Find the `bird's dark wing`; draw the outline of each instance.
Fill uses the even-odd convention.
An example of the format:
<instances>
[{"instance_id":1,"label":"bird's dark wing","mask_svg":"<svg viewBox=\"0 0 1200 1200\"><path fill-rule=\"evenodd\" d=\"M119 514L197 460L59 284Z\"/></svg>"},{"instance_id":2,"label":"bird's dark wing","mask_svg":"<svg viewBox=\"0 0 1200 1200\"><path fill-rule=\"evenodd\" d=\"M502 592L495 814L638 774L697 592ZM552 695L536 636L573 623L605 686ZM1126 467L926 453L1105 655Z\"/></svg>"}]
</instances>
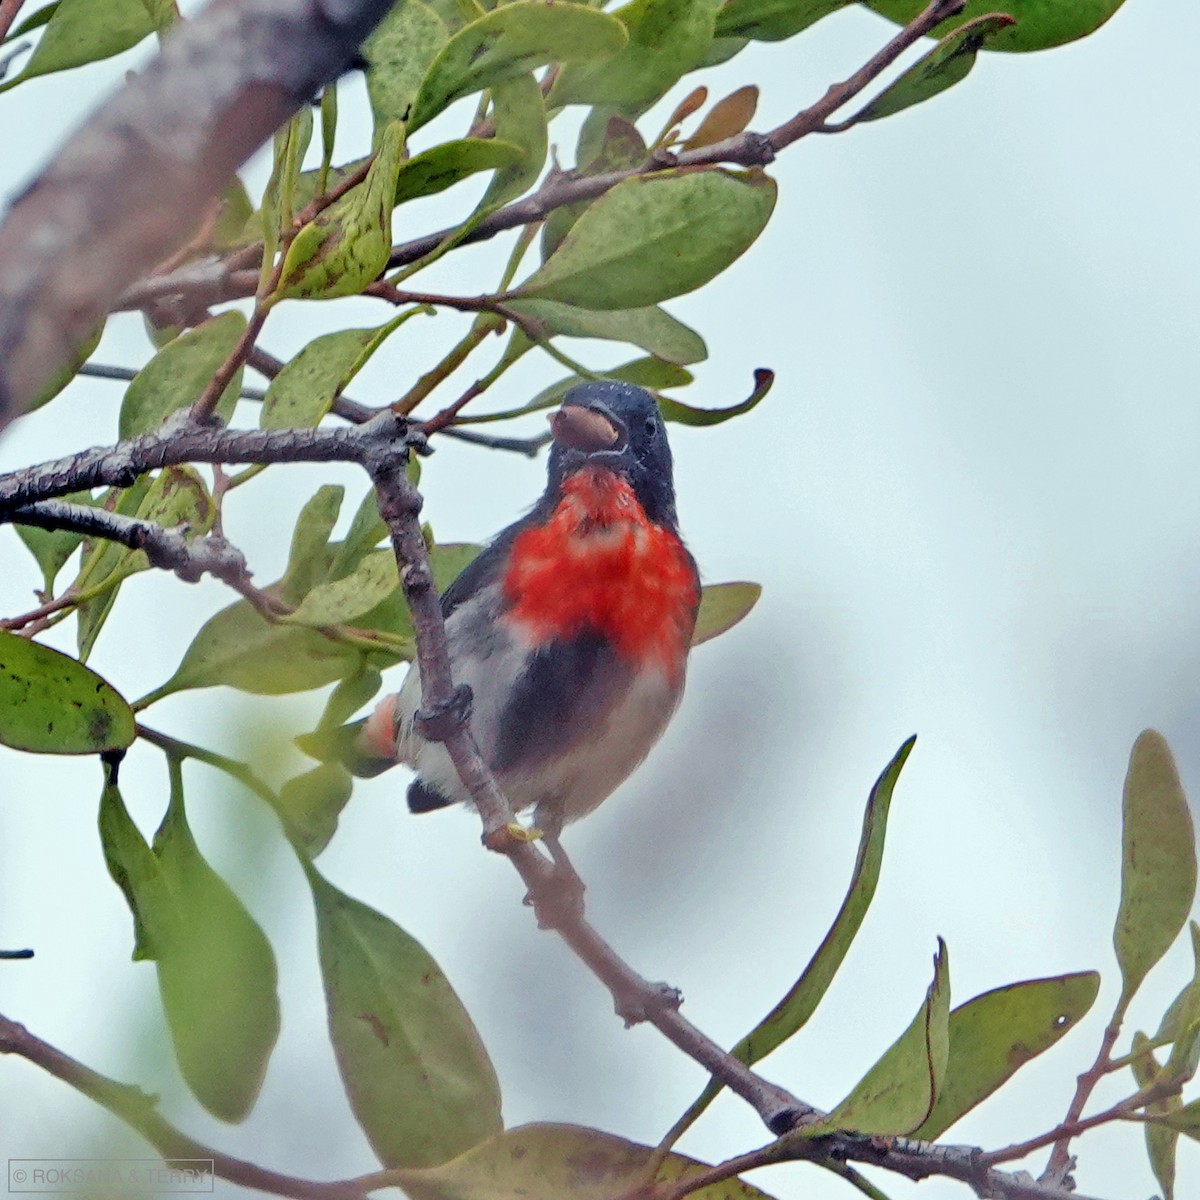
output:
<instances>
[{"instance_id":1,"label":"bird's dark wing","mask_svg":"<svg viewBox=\"0 0 1200 1200\"><path fill-rule=\"evenodd\" d=\"M523 530L542 519L542 502L525 516L502 531L470 562L450 584L440 598L443 619L448 618L456 608L484 588L497 581L503 570L511 544Z\"/></svg>"}]
</instances>

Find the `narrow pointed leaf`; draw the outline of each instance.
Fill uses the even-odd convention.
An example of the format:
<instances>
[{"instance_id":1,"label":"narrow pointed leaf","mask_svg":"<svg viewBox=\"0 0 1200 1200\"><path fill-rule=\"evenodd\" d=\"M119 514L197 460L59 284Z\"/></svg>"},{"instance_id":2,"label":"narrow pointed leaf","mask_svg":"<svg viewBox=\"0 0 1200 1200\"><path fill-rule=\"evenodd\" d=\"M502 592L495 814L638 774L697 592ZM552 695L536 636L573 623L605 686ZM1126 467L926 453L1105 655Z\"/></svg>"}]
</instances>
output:
<instances>
[{"instance_id":1,"label":"narrow pointed leaf","mask_svg":"<svg viewBox=\"0 0 1200 1200\"><path fill-rule=\"evenodd\" d=\"M537 319L550 335L625 342L638 347L665 361L684 366L707 359L707 348L699 334L658 307L600 311L543 300L513 300L509 306L519 313Z\"/></svg>"},{"instance_id":2,"label":"narrow pointed leaf","mask_svg":"<svg viewBox=\"0 0 1200 1200\"><path fill-rule=\"evenodd\" d=\"M307 870L317 914L320 956L332 1042L351 1106L379 1158L388 1166L429 1167L456 1157L502 1129L499 1087L492 1064L467 1011L439 968L421 945L386 917L337 890L308 865Z\"/></svg>"},{"instance_id":3,"label":"narrow pointed leaf","mask_svg":"<svg viewBox=\"0 0 1200 1200\"><path fill-rule=\"evenodd\" d=\"M803 1128L798 1134L806 1138L837 1130L851 1130L862 1134L884 1136L909 1134L929 1119L945 1072L949 1051L948 1024L950 993L948 955L945 945L939 938L939 950L935 960L935 974L925 1000L909 1027L839 1105L825 1119Z\"/></svg>"},{"instance_id":4,"label":"narrow pointed leaf","mask_svg":"<svg viewBox=\"0 0 1200 1200\"><path fill-rule=\"evenodd\" d=\"M1025 52L1050 48L1091 34L1115 14L1124 0L1070 0L1069 4L1058 0L1006 0L1002 10L1016 20L1016 24L988 46L989 50ZM865 0L867 6L899 24L907 24L925 8L924 0ZM962 12L936 27L933 35L941 37L967 22L996 11L995 0L969 0Z\"/></svg>"},{"instance_id":5,"label":"narrow pointed leaf","mask_svg":"<svg viewBox=\"0 0 1200 1200\"><path fill-rule=\"evenodd\" d=\"M1162 1200L1174 1200L1175 1191L1176 1157L1179 1132L1168 1125L1148 1122L1144 1128L1147 1155L1153 1172L1161 1188ZM1143 1088L1155 1083L1159 1073L1158 1064L1149 1048L1149 1039L1138 1031L1132 1038L1132 1051L1140 1057L1134 1059L1131 1065L1138 1087ZM1147 1113L1156 1116L1176 1113L1183 1107L1179 1096L1169 1096L1148 1106Z\"/></svg>"},{"instance_id":6,"label":"narrow pointed leaf","mask_svg":"<svg viewBox=\"0 0 1200 1200\"><path fill-rule=\"evenodd\" d=\"M328 541L340 512L345 490L341 485L322 485L303 507L294 528L285 574L279 586L283 598L290 603L297 603L314 586L326 578L335 554Z\"/></svg>"},{"instance_id":7,"label":"narrow pointed leaf","mask_svg":"<svg viewBox=\"0 0 1200 1200\"><path fill-rule=\"evenodd\" d=\"M685 425L702 427L715 425L750 412L766 397L774 383L774 372L759 367L754 373L755 385L750 396L745 400L726 408L716 409L702 409L687 405L670 398L662 398L660 406L665 420Z\"/></svg>"},{"instance_id":8,"label":"narrow pointed leaf","mask_svg":"<svg viewBox=\"0 0 1200 1200\"><path fill-rule=\"evenodd\" d=\"M653 1153L650 1148L595 1129L562 1124L530 1124L501 1133L454 1160L430 1169L398 1171L398 1183L413 1200L584 1200L612 1200L616 1197L641 1194ZM764 1191L733 1177L688 1193L695 1200L771 1200ZM668 1155L657 1172L657 1179L670 1184L707 1169L705 1165L683 1155Z\"/></svg>"},{"instance_id":9,"label":"narrow pointed leaf","mask_svg":"<svg viewBox=\"0 0 1200 1200\"><path fill-rule=\"evenodd\" d=\"M715 104L696 130L683 144L685 149L694 149L720 142L744 131L752 120L757 107L759 92L758 86L750 85L738 89Z\"/></svg>"},{"instance_id":10,"label":"narrow pointed leaf","mask_svg":"<svg viewBox=\"0 0 1200 1200\"><path fill-rule=\"evenodd\" d=\"M693 647L715 638L742 621L754 607L761 595L762 588L759 584L747 582L730 582L721 584L707 585L702 588L699 612L691 643Z\"/></svg>"},{"instance_id":11,"label":"narrow pointed leaf","mask_svg":"<svg viewBox=\"0 0 1200 1200\"><path fill-rule=\"evenodd\" d=\"M597 200L580 218L554 254L517 290L516 297L553 300L589 309L624 309L642 307L697 289L731 265L752 244L767 223L775 204L776 186L763 172L698 171L666 171L623 181Z\"/></svg>"},{"instance_id":12,"label":"narrow pointed leaf","mask_svg":"<svg viewBox=\"0 0 1200 1200\"><path fill-rule=\"evenodd\" d=\"M1193 977L1168 1008L1160 1024L1157 1034L1158 1039L1166 1037L1172 1038L1200 1018L1200 926L1193 920L1189 926L1190 930L1194 962Z\"/></svg>"},{"instance_id":13,"label":"narrow pointed leaf","mask_svg":"<svg viewBox=\"0 0 1200 1200\"><path fill-rule=\"evenodd\" d=\"M993 14L978 19L962 26L941 40L933 49L905 71L867 105L848 120L849 125L888 117L931 98L966 78L974 66L978 52L1015 23L1012 18L1003 14Z\"/></svg>"},{"instance_id":14,"label":"narrow pointed leaf","mask_svg":"<svg viewBox=\"0 0 1200 1200\"><path fill-rule=\"evenodd\" d=\"M0 743L16 749L39 753L80 755L113 751L129 747L135 736L134 716L126 700L100 676L70 656L9 631L0 631Z\"/></svg>"},{"instance_id":15,"label":"narrow pointed leaf","mask_svg":"<svg viewBox=\"0 0 1200 1200\"><path fill-rule=\"evenodd\" d=\"M928 1141L939 1139L951 1125L1002 1086L1023 1065L1058 1042L1090 1010L1099 989L1099 975L1092 971L1006 985L983 994L952 1011L949 1017L949 1059L934 1109L925 1122L913 1132L913 1136Z\"/></svg>"},{"instance_id":16,"label":"narrow pointed leaf","mask_svg":"<svg viewBox=\"0 0 1200 1200\"><path fill-rule=\"evenodd\" d=\"M610 56L622 48L628 38L623 24L613 16L575 4L555 3L551 0L517 0L483 15L457 32L438 54L428 70L413 106L410 129L419 128L457 99L508 80L552 61L565 62Z\"/></svg>"},{"instance_id":17,"label":"narrow pointed leaf","mask_svg":"<svg viewBox=\"0 0 1200 1200\"><path fill-rule=\"evenodd\" d=\"M345 539L332 547L334 554L328 572L329 578L336 580L344 577L353 571L365 556L377 548L388 535L388 528L379 513L376 493L373 488L369 488L355 513Z\"/></svg>"},{"instance_id":18,"label":"narrow pointed leaf","mask_svg":"<svg viewBox=\"0 0 1200 1200\"><path fill-rule=\"evenodd\" d=\"M861 836L849 889L829 930L795 984L756 1027L734 1047L732 1054L741 1062L753 1066L803 1028L823 999L857 934L874 896L881 868L890 805L901 772L915 743L915 735L903 744L872 787L864 815ZM716 1082L709 1083L668 1134L668 1144L673 1144L698 1118L722 1089Z\"/></svg>"},{"instance_id":19,"label":"narrow pointed leaf","mask_svg":"<svg viewBox=\"0 0 1200 1200\"><path fill-rule=\"evenodd\" d=\"M109 871L124 893L134 916L137 939L135 957L155 960L161 997L180 1069L192 1092L211 1113L227 1121L242 1120L256 1099L280 1026L275 959L267 939L236 896L200 854L185 820L180 764L173 762L171 802L151 848L147 848L126 810L116 786L106 786L101 802L100 829Z\"/></svg>"},{"instance_id":20,"label":"narrow pointed leaf","mask_svg":"<svg viewBox=\"0 0 1200 1200\"><path fill-rule=\"evenodd\" d=\"M1123 979L1122 1004L1127 1004L1151 969L1167 951L1186 922L1195 895L1196 881L1195 835L1189 810L1169 747L1161 735L1148 729L1136 739L1130 759L1123 800L1123 851L1121 900L1114 933L1114 944Z\"/></svg>"},{"instance_id":21,"label":"narrow pointed leaf","mask_svg":"<svg viewBox=\"0 0 1200 1200\"><path fill-rule=\"evenodd\" d=\"M119 434L122 439L156 430L171 413L194 404L218 369L226 360L247 326L246 318L240 312L230 311L208 320L167 343L131 382L122 402L119 419ZM240 369L222 395L216 411L226 421L233 414L241 384Z\"/></svg>"},{"instance_id":22,"label":"narrow pointed leaf","mask_svg":"<svg viewBox=\"0 0 1200 1200\"><path fill-rule=\"evenodd\" d=\"M491 88L492 110L496 138L518 147L521 152L519 159L498 171L479 206L479 212L492 210L520 196L534 184L541 174L548 151L547 113L540 85L531 73L526 73Z\"/></svg>"},{"instance_id":23,"label":"narrow pointed leaf","mask_svg":"<svg viewBox=\"0 0 1200 1200\"><path fill-rule=\"evenodd\" d=\"M391 247L392 211L405 140L405 125L399 120L384 127L374 160L365 180L321 213L299 231L287 252L276 298L330 298L358 294L386 268Z\"/></svg>"},{"instance_id":24,"label":"narrow pointed leaf","mask_svg":"<svg viewBox=\"0 0 1200 1200\"><path fill-rule=\"evenodd\" d=\"M497 137L488 139L468 138L442 143L413 157L401 166L396 182L395 203L399 205L411 200L438 193L481 172L510 169L527 157L522 147Z\"/></svg>"},{"instance_id":25,"label":"narrow pointed leaf","mask_svg":"<svg viewBox=\"0 0 1200 1200\"><path fill-rule=\"evenodd\" d=\"M629 40L621 51L604 61L569 65L563 68L549 94L551 108L569 104L591 104L611 106L630 115L640 114L667 93L683 75L699 66L712 41L719 0L633 0L612 13L625 24Z\"/></svg>"}]
</instances>

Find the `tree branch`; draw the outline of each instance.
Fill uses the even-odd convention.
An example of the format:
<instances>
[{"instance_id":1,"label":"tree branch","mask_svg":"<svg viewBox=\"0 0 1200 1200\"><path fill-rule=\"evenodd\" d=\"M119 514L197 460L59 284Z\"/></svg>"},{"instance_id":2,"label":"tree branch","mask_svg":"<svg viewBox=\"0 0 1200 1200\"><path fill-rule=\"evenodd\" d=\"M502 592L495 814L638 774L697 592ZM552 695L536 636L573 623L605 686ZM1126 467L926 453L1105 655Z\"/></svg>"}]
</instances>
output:
<instances>
[{"instance_id":1,"label":"tree branch","mask_svg":"<svg viewBox=\"0 0 1200 1200\"><path fill-rule=\"evenodd\" d=\"M21 413L110 311L119 294L189 239L236 169L279 125L352 62L361 42L390 8L392 0L218 0L200 14L170 31L158 56L72 134L43 173L15 202L0 230L0 429Z\"/></svg>"}]
</instances>

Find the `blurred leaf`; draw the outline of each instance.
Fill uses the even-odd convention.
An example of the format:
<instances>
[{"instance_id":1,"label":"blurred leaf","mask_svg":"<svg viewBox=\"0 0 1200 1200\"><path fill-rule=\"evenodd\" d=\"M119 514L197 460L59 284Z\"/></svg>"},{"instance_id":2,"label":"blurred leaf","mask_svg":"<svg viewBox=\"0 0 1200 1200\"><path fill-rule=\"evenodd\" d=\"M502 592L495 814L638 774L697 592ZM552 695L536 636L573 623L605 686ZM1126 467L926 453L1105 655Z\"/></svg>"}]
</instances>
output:
<instances>
[{"instance_id":1,"label":"blurred leaf","mask_svg":"<svg viewBox=\"0 0 1200 1200\"><path fill-rule=\"evenodd\" d=\"M949 1013L949 1059L933 1112L912 1136L929 1141L938 1139L959 1119L1002 1086L1023 1065L1054 1045L1088 1013L1097 995L1100 979L1096 972L1085 972L1006 985L983 994Z\"/></svg>"},{"instance_id":2,"label":"blurred leaf","mask_svg":"<svg viewBox=\"0 0 1200 1200\"><path fill-rule=\"evenodd\" d=\"M715 37L701 63L701 68L720 65L730 60L744 49L749 43L749 39L741 37Z\"/></svg>"},{"instance_id":3,"label":"blurred leaf","mask_svg":"<svg viewBox=\"0 0 1200 1200\"><path fill-rule=\"evenodd\" d=\"M208 532L215 518L216 510L205 483L193 467L169 466L152 476L142 476L133 487L120 491L115 512L148 521L167 529L182 527L189 541ZM77 582L84 591L123 579L151 567L145 551L134 550L114 541L99 539L86 543ZM116 600L117 588L112 588L77 607L80 658L87 659Z\"/></svg>"},{"instance_id":4,"label":"blurred leaf","mask_svg":"<svg viewBox=\"0 0 1200 1200\"><path fill-rule=\"evenodd\" d=\"M370 700L382 686L382 674L364 661L355 672L344 677L332 690L315 731L297 736L294 740L298 748L318 761L345 765L347 754L353 751L354 738L362 721L349 728L342 725Z\"/></svg>"},{"instance_id":5,"label":"blurred leaf","mask_svg":"<svg viewBox=\"0 0 1200 1200\"><path fill-rule=\"evenodd\" d=\"M520 148L522 157L497 173L480 203L478 211L490 211L518 197L530 188L541 175L548 149L547 115L540 86L532 73L526 73L491 88L493 119L496 137Z\"/></svg>"},{"instance_id":6,"label":"blurred leaf","mask_svg":"<svg viewBox=\"0 0 1200 1200\"><path fill-rule=\"evenodd\" d=\"M413 199L438 193L482 171L502 171L525 159L525 153L520 146L500 139L467 138L442 143L410 159L401 166L397 179L395 203L399 205Z\"/></svg>"},{"instance_id":7,"label":"blurred leaf","mask_svg":"<svg viewBox=\"0 0 1200 1200\"><path fill-rule=\"evenodd\" d=\"M701 591L701 599L696 626L690 643L694 647L718 636L742 621L754 607L761 595L762 589L760 584L745 582L730 582L704 586Z\"/></svg>"},{"instance_id":8,"label":"blurred leaf","mask_svg":"<svg viewBox=\"0 0 1200 1200\"><path fill-rule=\"evenodd\" d=\"M355 648L306 628L273 624L260 615L247 600L241 600L215 614L204 624L187 650L178 668L168 681L138 703L142 706L178 691L224 685L257 695L274 695L311 690L340 679L352 670L360 655Z\"/></svg>"},{"instance_id":9,"label":"blurred leaf","mask_svg":"<svg viewBox=\"0 0 1200 1200\"><path fill-rule=\"evenodd\" d=\"M481 545L470 543L439 543L430 550L430 562L435 584L439 594L443 593L458 576L478 555L484 549Z\"/></svg>"},{"instance_id":10,"label":"blurred leaf","mask_svg":"<svg viewBox=\"0 0 1200 1200\"><path fill-rule=\"evenodd\" d=\"M155 31L155 23L141 0L62 0L53 10L37 45L20 73L0 86L1 93L30 78L79 66L113 56L127 50ZM31 21L24 24L19 32L28 31L36 26Z\"/></svg>"},{"instance_id":11,"label":"blurred leaf","mask_svg":"<svg viewBox=\"0 0 1200 1200\"><path fill-rule=\"evenodd\" d=\"M751 1067L789 1039L807 1023L824 997L857 934L873 898L880 873L889 811L894 790L916 739L914 735L902 745L872 787L864 815L861 836L849 889L829 930L795 984L756 1027L730 1051L737 1060ZM711 1081L670 1132L668 1144L672 1144L691 1126L721 1091L721 1086Z\"/></svg>"},{"instance_id":12,"label":"blurred leaf","mask_svg":"<svg viewBox=\"0 0 1200 1200\"><path fill-rule=\"evenodd\" d=\"M1000 51L1031 51L1049 48L1086 36L1100 27L1120 8L1123 0L1071 0L1070 4L1055 0L1005 0L1004 11L1016 20L1016 25L990 43L986 49ZM907 24L925 8L924 0L864 0L868 7L900 24ZM941 37L964 23L995 11L994 0L969 0L961 13L936 27L934 36Z\"/></svg>"},{"instance_id":13,"label":"blurred leaf","mask_svg":"<svg viewBox=\"0 0 1200 1200\"><path fill-rule=\"evenodd\" d=\"M849 1130L872 1136L909 1135L930 1117L945 1071L949 1053L948 1026L950 991L948 952L940 938L935 963L935 974L925 1000L909 1027L830 1115L791 1134L806 1139L836 1130Z\"/></svg>"},{"instance_id":14,"label":"blurred leaf","mask_svg":"<svg viewBox=\"0 0 1200 1200\"><path fill-rule=\"evenodd\" d=\"M560 71L547 100L551 108L569 104L610 105L629 115L639 115L667 93L682 76L698 66L712 41L719 0L633 0L613 12L628 29L628 42L620 52L601 62L568 64Z\"/></svg>"},{"instance_id":15,"label":"blurred leaf","mask_svg":"<svg viewBox=\"0 0 1200 1200\"><path fill-rule=\"evenodd\" d=\"M290 840L310 858L315 858L327 847L337 828L339 815L352 795L353 779L349 771L339 763L324 763L284 783L280 791L278 810Z\"/></svg>"},{"instance_id":16,"label":"blurred leaf","mask_svg":"<svg viewBox=\"0 0 1200 1200\"><path fill-rule=\"evenodd\" d=\"M751 85L738 89L715 104L692 135L683 143L684 149L694 149L714 144L735 136L745 130L755 114L759 96L758 86Z\"/></svg>"},{"instance_id":17,"label":"blurred leaf","mask_svg":"<svg viewBox=\"0 0 1200 1200\"><path fill-rule=\"evenodd\" d=\"M388 527L379 514L377 498L374 488L369 488L354 516L344 541L333 544L334 556L328 572L328 578L335 580L343 578L355 569L364 556L376 548L388 535Z\"/></svg>"},{"instance_id":18,"label":"blurred leaf","mask_svg":"<svg viewBox=\"0 0 1200 1200\"><path fill-rule=\"evenodd\" d=\"M1193 920L1189 925L1195 966L1192 978L1172 1003L1164 1015L1157 1033L1157 1039L1174 1038L1181 1030L1185 1029L1200 1017L1200 927Z\"/></svg>"},{"instance_id":19,"label":"blurred leaf","mask_svg":"<svg viewBox=\"0 0 1200 1200\"><path fill-rule=\"evenodd\" d=\"M339 515L345 489L340 485L322 485L303 507L294 528L287 567L278 587L282 598L289 603L297 603L317 584L325 580L329 572L335 553L329 546L329 538Z\"/></svg>"},{"instance_id":20,"label":"blurred leaf","mask_svg":"<svg viewBox=\"0 0 1200 1200\"><path fill-rule=\"evenodd\" d=\"M591 309L625 309L641 307L696 289L726 269L753 243L768 221L776 199L776 184L761 172L697 171L666 171L625 180L603 195L583 214L554 254L516 291L516 297L554 300Z\"/></svg>"},{"instance_id":21,"label":"blurred leaf","mask_svg":"<svg viewBox=\"0 0 1200 1200\"><path fill-rule=\"evenodd\" d=\"M26 409L27 413L35 411L46 405L60 393L76 376L81 368L96 350L104 330L103 321L74 351L69 361L56 372L52 379Z\"/></svg>"},{"instance_id":22,"label":"blurred leaf","mask_svg":"<svg viewBox=\"0 0 1200 1200\"><path fill-rule=\"evenodd\" d=\"M83 540L80 534L65 530L49 530L13 523L15 531L33 555L42 571L44 594L48 597L53 594L54 584L59 572ZM68 503L83 505L94 505L90 490L65 494L59 499Z\"/></svg>"},{"instance_id":23,"label":"blurred leaf","mask_svg":"<svg viewBox=\"0 0 1200 1200\"><path fill-rule=\"evenodd\" d=\"M774 374L770 370L759 368L754 371L755 386L750 396L744 401L723 409L699 409L665 397L660 400L660 407L665 421L691 426L712 426L749 412L761 402L769 392L774 383Z\"/></svg>"},{"instance_id":24,"label":"blurred leaf","mask_svg":"<svg viewBox=\"0 0 1200 1200\"><path fill-rule=\"evenodd\" d=\"M211 247L218 249L229 249L246 244L257 239L259 228L255 228L251 236L247 236L247 225L254 219L254 207L242 182L236 176L226 188L221 198L219 211L210 236Z\"/></svg>"},{"instance_id":25,"label":"blurred leaf","mask_svg":"<svg viewBox=\"0 0 1200 1200\"><path fill-rule=\"evenodd\" d=\"M716 22L716 34L719 39L747 38L770 42L786 40L830 14L855 2L855 0L728 0L718 11Z\"/></svg>"},{"instance_id":26,"label":"blurred leaf","mask_svg":"<svg viewBox=\"0 0 1200 1200\"><path fill-rule=\"evenodd\" d=\"M519 299L507 305L519 314L535 318L550 335L628 342L665 361L679 365L686 365L704 360L707 356L707 349L701 336L657 306L622 310L597 311L544 300Z\"/></svg>"},{"instance_id":27,"label":"blurred leaf","mask_svg":"<svg viewBox=\"0 0 1200 1200\"><path fill-rule=\"evenodd\" d=\"M413 1200L501 1200L508 1197L524 1200L611 1200L615 1197L641 1195L654 1150L598 1130L563 1124L531 1124L505 1131L450 1162L425 1170L406 1169L398 1173L400 1185ZM733 1177L688 1193L695 1200L770 1200L766 1193ZM707 1169L705 1165L683 1155L669 1154L658 1169L657 1179L670 1183Z\"/></svg>"},{"instance_id":28,"label":"blurred leaf","mask_svg":"<svg viewBox=\"0 0 1200 1200\"><path fill-rule=\"evenodd\" d=\"M647 159L648 150L639 132L633 124L619 115L610 115L604 120L602 137L597 145L591 147L589 122L585 122L580 136L579 151L583 165L580 173L586 175L599 175L640 165ZM552 211L543 225L541 239L541 252L543 260L550 257L582 214L593 204L593 199L574 204L560 206ZM592 109L593 115L607 113L608 110ZM589 157L582 161L585 152Z\"/></svg>"},{"instance_id":29,"label":"blurred leaf","mask_svg":"<svg viewBox=\"0 0 1200 1200\"><path fill-rule=\"evenodd\" d=\"M502 1129L499 1086L487 1052L465 1008L436 963L414 939L386 917L337 890L306 864L317 914L320 956L332 1042L351 1106L379 1159L390 1167L435 1165L453 1158Z\"/></svg>"},{"instance_id":30,"label":"blurred leaf","mask_svg":"<svg viewBox=\"0 0 1200 1200\"><path fill-rule=\"evenodd\" d=\"M553 61L567 62L609 56L621 49L627 39L624 27L615 17L573 3L563 4L548 0L515 0L471 22L453 36L431 65L414 104L409 129L418 129L459 98L506 81Z\"/></svg>"},{"instance_id":31,"label":"blurred leaf","mask_svg":"<svg viewBox=\"0 0 1200 1200\"><path fill-rule=\"evenodd\" d=\"M330 298L358 294L385 270L391 248L392 212L405 138L404 124L396 121L383 130L374 160L365 180L324 210L298 232L287 252L275 298Z\"/></svg>"},{"instance_id":32,"label":"blurred leaf","mask_svg":"<svg viewBox=\"0 0 1200 1200\"><path fill-rule=\"evenodd\" d=\"M363 55L369 65L365 76L377 138L392 121L408 121L414 101L431 65L449 40L450 30L441 16L421 0L405 0L395 4L363 46Z\"/></svg>"},{"instance_id":33,"label":"blurred leaf","mask_svg":"<svg viewBox=\"0 0 1200 1200\"><path fill-rule=\"evenodd\" d=\"M125 895L134 918L137 941L134 958L155 960L161 997L180 1069L189 1087L207 1110L225 1121L240 1121L254 1105L280 1026L275 959L267 939L233 892L201 856L186 821L180 763L171 759L171 796L168 810L150 849L130 818L117 788L110 782L102 794L99 828L110 873Z\"/></svg>"},{"instance_id":34,"label":"blurred leaf","mask_svg":"<svg viewBox=\"0 0 1200 1200\"><path fill-rule=\"evenodd\" d=\"M1158 1123L1175 1130L1194 1140L1200 1141L1200 1100L1195 1100L1173 1111L1167 1113L1157 1119Z\"/></svg>"},{"instance_id":35,"label":"blurred leaf","mask_svg":"<svg viewBox=\"0 0 1200 1200\"><path fill-rule=\"evenodd\" d=\"M1174 1200L1174 1189L1178 1132L1167 1126L1148 1122L1144 1128L1148 1159L1162 1192L1162 1200ZM1149 1047L1149 1038L1137 1031L1132 1039L1132 1052L1142 1057L1135 1058L1131 1065L1139 1089L1153 1085L1158 1075L1158 1065ZM1169 1096L1146 1107L1148 1114L1160 1115L1178 1112L1182 1106L1179 1096Z\"/></svg>"},{"instance_id":36,"label":"blurred leaf","mask_svg":"<svg viewBox=\"0 0 1200 1200\"><path fill-rule=\"evenodd\" d=\"M365 556L350 574L335 581L318 584L307 593L294 612L284 618L288 623L315 627L353 623L356 618L368 612L400 586L395 554L390 548L376 551Z\"/></svg>"},{"instance_id":37,"label":"blurred leaf","mask_svg":"<svg viewBox=\"0 0 1200 1200\"><path fill-rule=\"evenodd\" d=\"M0 630L0 743L19 750L37 753L80 755L119 750L129 746L135 737L134 716L126 700L96 673L69 656L14 633Z\"/></svg>"},{"instance_id":38,"label":"blurred leaf","mask_svg":"<svg viewBox=\"0 0 1200 1200\"><path fill-rule=\"evenodd\" d=\"M869 103L847 121L847 125L888 117L931 98L964 79L973 68L978 52L983 49L999 34L1014 24L1013 19L1003 14L992 14L964 25L940 41L933 49L900 75Z\"/></svg>"},{"instance_id":39,"label":"blurred leaf","mask_svg":"<svg viewBox=\"0 0 1200 1200\"><path fill-rule=\"evenodd\" d=\"M228 311L210 319L167 343L134 378L125 394L120 411L118 430L122 439L157 430L170 414L194 404L217 371L226 360L247 327L246 317L238 311ZM232 416L241 386L242 372L239 368L223 393L215 410L225 422Z\"/></svg>"},{"instance_id":40,"label":"blurred leaf","mask_svg":"<svg viewBox=\"0 0 1200 1200\"><path fill-rule=\"evenodd\" d=\"M1189 810L1169 747L1159 733L1148 730L1139 735L1132 749L1123 797L1123 853L1121 899L1114 934L1114 944L1123 982L1121 1008L1128 1004L1149 971L1168 950L1187 919L1195 895L1196 879L1195 837Z\"/></svg>"}]
</instances>

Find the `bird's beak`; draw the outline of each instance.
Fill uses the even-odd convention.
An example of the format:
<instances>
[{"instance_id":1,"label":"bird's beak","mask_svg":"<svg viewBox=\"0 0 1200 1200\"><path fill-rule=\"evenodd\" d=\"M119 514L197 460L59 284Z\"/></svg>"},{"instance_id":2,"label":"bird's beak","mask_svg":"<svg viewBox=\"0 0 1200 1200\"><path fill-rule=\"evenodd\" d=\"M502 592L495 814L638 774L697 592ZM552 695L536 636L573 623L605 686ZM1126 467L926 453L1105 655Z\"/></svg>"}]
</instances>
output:
<instances>
[{"instance_id":1,"label":"bird's beak","mask_svg":"<svg viewBox=\"0 0 1200 1200\"><path fill-rule=\"evenodd\" d=\"M614 418L597 406L586 407L576 404L566 404L549 416L552 434L555 441L565 448L577 450L585 454L620 450L625 439L624 430Z\"/></svg>"}]
</instances>

